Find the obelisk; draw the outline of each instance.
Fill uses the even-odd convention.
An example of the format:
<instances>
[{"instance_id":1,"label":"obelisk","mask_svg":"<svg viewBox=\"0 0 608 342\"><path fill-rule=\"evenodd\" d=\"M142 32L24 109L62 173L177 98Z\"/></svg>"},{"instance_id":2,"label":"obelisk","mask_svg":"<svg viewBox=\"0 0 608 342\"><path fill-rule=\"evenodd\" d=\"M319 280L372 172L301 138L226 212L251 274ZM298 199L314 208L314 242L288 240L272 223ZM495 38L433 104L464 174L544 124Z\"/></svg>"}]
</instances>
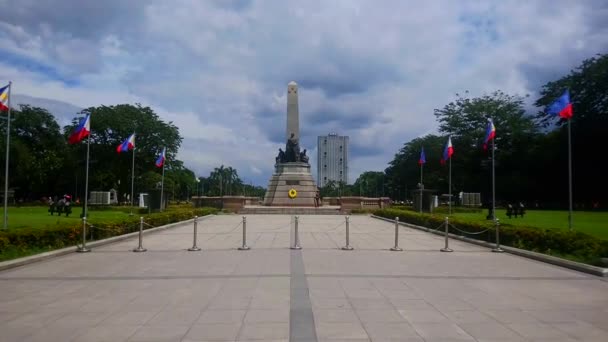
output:
<instances>
[{"instance_id":1,"label":"obelisk","mask_svg":"<svg viewBox=\"0 0 608 342\"><path fill-rule=\"evenodd\" d=\"M287 115L286 136L286 140L290 138L292 132L296 139L300 140L299 133L299 119L298 96L298 86L296 82L292 81L288 84L287 103Z\"/></svg>"}]
</instances>

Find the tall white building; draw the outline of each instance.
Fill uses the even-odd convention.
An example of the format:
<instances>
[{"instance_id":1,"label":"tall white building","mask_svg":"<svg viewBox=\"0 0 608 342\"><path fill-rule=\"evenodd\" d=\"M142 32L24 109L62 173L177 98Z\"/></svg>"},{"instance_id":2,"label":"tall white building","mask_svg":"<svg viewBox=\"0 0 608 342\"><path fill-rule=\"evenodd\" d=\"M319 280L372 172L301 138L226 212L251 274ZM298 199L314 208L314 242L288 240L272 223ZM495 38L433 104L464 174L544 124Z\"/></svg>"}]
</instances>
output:
<instances>
[{"instance_id":1,"label":"tall white building","mask_svg":"<svg viewBox=\"0 0 608 342\"><path fill-rule=\"evenodd\" d=\"M318 136L318 141L317 176L317 183L319 187L324 187L330 179L336 182L341 181L348 184L348 148L349 136L340 136L334 133L331 133L326 136Z\"/></svg>"}]
</instances>

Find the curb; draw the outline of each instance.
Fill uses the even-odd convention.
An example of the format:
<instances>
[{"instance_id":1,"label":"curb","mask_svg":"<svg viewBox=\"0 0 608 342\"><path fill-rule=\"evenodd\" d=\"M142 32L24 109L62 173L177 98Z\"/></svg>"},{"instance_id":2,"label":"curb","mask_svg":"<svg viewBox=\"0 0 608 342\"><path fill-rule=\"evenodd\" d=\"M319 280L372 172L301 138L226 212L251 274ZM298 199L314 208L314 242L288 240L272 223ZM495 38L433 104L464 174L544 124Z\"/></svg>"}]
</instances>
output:
<instances>
[{"instance_id":1,"label":"curb","mask_svg":"<svg viewBox=\"0 0 608 342\"><path fill-rule=\"evenodd\" d=\"M76 252L78 247L72 246L64 248L33 255L16 259L0 262L0 272L9 269L29 264L38 262ZM97 247L129 239L138 236L139 231L138 231L91 242L86 245L89 248ZM143 230L143 234L153 233L159 231L166 230L181 225L193 222L194 219L188 219L188 220L171 223L166 225ZM198 218L199 222L204 219L211 216L215 216L215 214L210 214Z\"/></svg>"},{"instance_id":2,"label":"curb","mask_svg":"<svg viewBox=\"0 0 608 342\"><path fill-rule=\"evenodd\" d=\"M506 252L512 254L562 267L601 277L608 277L608 268L604 268L590 265L540 253L534 252L512 247L501 245L500 247ZM494 248L495 244L449 233L448 236L453 239L466 242L480 246L490 248ZM425 227L403 222L399 222L400 225L434 234L436 235L445 236L445 233L430 229ZM372 218L378 219L389 222L394 223L394 220L374 215L371 215Z\"/></svg>"}]
</instances>

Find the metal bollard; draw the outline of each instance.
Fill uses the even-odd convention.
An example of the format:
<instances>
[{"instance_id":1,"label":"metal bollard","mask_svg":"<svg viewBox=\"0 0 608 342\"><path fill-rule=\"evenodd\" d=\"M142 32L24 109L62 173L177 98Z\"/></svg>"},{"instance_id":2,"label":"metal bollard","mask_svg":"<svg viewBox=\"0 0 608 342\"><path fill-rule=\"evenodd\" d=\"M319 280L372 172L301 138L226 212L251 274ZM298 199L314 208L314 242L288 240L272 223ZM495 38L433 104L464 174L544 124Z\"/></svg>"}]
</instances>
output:
<instances>
[{"instance_id":1,"label":"metal bollard","mask_svg":"<svg viewBox=\"0 0 608 342\"><path fill-rule=\"evenodd\" d=\"M345 216L346 235L346 245L340 249L344 250L353 250L353 247L350 245L349 240L349 216Z\"/></svg>"},{"instance_id":2,"label":"metal bollard","mask_svg":"<svg viewBox=\"0 0 608 342\"><path fill-rule=\"evenodd\" d=\"M247 246L246 241L246 218L244 215L242 218L242 246L237 249L240 250L248 250L251 248Z\"/></svg>"},{"instance_id":3,"label":"metal bollard","mask_svg":"<svg viewBox=\"0 0 608 342\"><path fill-rule=\"evenodd\" d=\"M499 227L500 225L499 220L497 217L495 220L496 244L495 248L492 249L492 252L499 253L503 253L504 251L500 246L499 231Z\"/></svg>"},{"instance_id":4,"label":"metal bollard","mask_svg":"<svg viewBox=\"0 0 608 342\"><path fill-rule=\"evenodd\" d=\"M144 248L143 248L142 244L143 234L143 226L144 222L143 221L143 217L140 217L140 221L139 240L139 245L137 248L133 249L133 252L145 252L148 250Z\"/></svg>"},{"instance_id":5,"label":"metal bollard","mask_svg":"<svg viewBox=\"0 0 608 342\"><path fill-rule=\"evenodd\" d=\"M449 249L448 235L449 223L449 219L446 215L445 220L445 244L444 248L440 249L441 252L453 252L453 251L450 247Z\"/></svg>"},{"instance_id":6,"label":"metal bollard","mask_svg":"<svg viewBox=\"0 0 608 342\"><path fill-rule=\"evenodd\" d=\"M295 233L294 241L294 245L289 248L299 250L303 247L300 246L299 235L298 226L299 218L300 217L296 216L294 218L294 235Z\"/></svg>"},{"instance_id":7,"label":"metal bollard","mask_svg":"<svg viewBox=\"0 0 608 342\"><path fill-rule=\"evenodd\" d=\"M197 245L197 232L198 220L198 216L195 216L193 222L193 246L187 250L190 251L201 251L201 247L200 249Z\"/></svg>"},{"instance_id":8,"label":"metal bollard","mask_svg":"<svg viewBox=\"0 0 608 342\"><path fill-rule=\"evenodd\" d=\"M84 217L82 218L83 222L83 226L82 235L83 236L82 241L82 246L79 246L77 250L77 252L84 253L92 251L86 247L86 217Z\"/></svg>"},{"instance_id":9,"label":"metal bollard","mask_svg":"<svg viewBox=\"0 0 608 342\"><path fill-rule=\"evenodd\" d=\"M395 217L395 243L394 247L390 248L391 251L403 251L403 249L399 247L398 243L399 241L399 226L398 221L399 223L399 217Z\"/></svg>"}]
</instances>

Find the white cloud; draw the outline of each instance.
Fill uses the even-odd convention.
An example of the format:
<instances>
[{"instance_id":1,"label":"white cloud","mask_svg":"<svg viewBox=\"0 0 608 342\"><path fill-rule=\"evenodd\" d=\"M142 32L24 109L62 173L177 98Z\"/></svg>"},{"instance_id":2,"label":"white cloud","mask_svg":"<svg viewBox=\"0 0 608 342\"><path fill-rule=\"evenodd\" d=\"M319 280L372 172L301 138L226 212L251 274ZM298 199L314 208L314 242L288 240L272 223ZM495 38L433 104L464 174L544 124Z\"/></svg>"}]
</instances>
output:
<instances>
[{"instance_id":1,"label":"white cloud","mask_svg":"<svg viewBox=\"0 0 608 342\"><path fill-rule=\"evenodd\" d=\"M512 93L534 95L540 84L565 74L584 59L608 50L608 7L603 2L539 1L470 2L364 1L221 1L213 2L188 0L135 2L107 1L95 6L73 0L55 1L56 14L34 0L22 0L0 12L0 49L0 79L13 79L17 93L63 101L82 107L136 102L152 106L164 120L175 122L186 139L178 156L201 176L220 164L235 166L244 177L266 186L285 127L285 87L290 80L299 82L302 139L314 168L316 136L334 132L351 136L350 181L364 170L383 170L404 142L437 129L433 109L441 107L468 89L473 97L499 89Z\"/></svg>"}]
</instances>

